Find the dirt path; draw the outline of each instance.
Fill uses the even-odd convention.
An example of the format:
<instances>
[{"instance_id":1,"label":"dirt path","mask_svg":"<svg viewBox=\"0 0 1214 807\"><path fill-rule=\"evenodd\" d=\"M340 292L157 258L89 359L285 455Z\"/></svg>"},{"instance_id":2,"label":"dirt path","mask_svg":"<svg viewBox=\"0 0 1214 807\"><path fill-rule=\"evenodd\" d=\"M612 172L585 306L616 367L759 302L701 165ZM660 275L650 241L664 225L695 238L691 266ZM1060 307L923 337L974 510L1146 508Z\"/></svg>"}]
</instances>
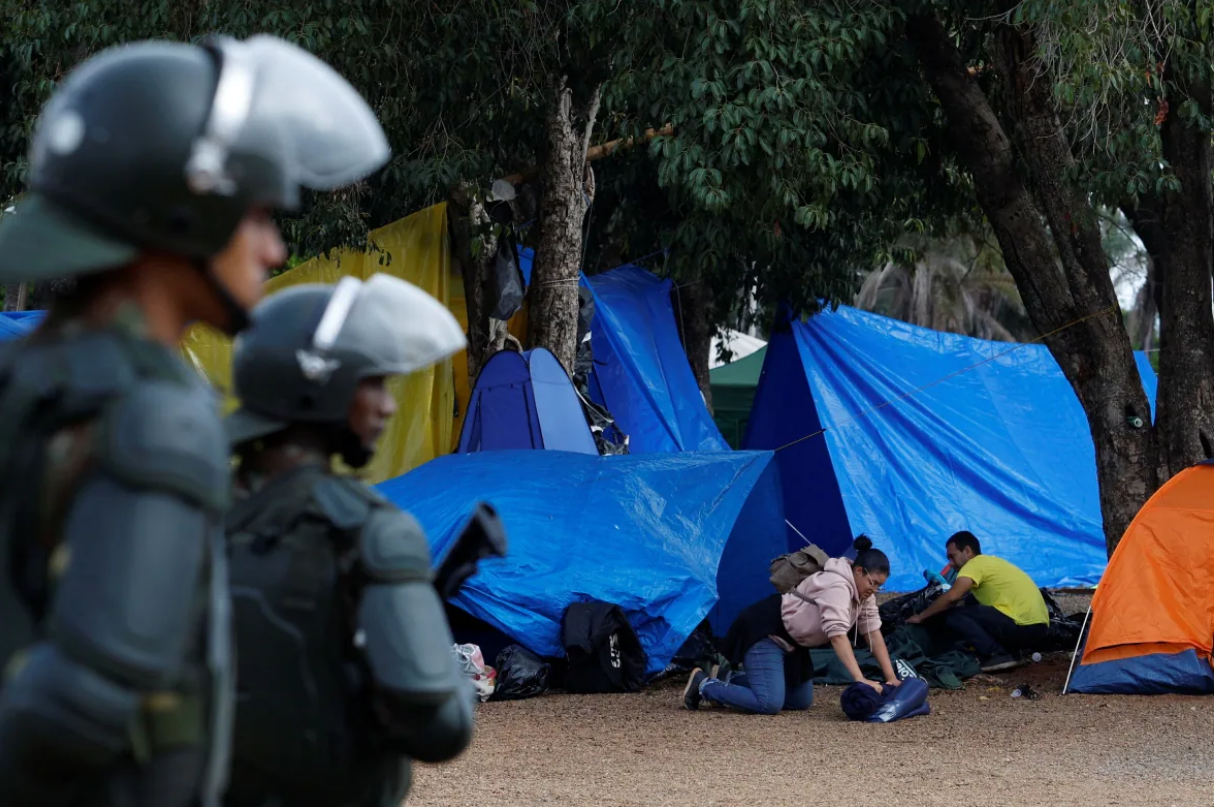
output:
<instances>
[{"instance_id":1,"label":"dirt path","mask_svg":"<svg viewBox=\"0 0 1214 807\"><path fill-rule=\"evenodd\" d=\"M819 688L811 712L771 718L708 710L693 714L680 709L681 682L670 682L633 696L572 696L557 694L522 702L492 703L480 706L475 746L454 765L420 768L408 807L505 807L509 805L569 805L573 807L726 807L830 804L845 807L1038 807L1175 805L1186 807L1214 804L1209 786L1214 769L1210 727L1214 720L1214 698L1059 696L1068 659L1056 657L988 682L972 682L964 692L932 691L932 715L884 726L847 722L839 707L840 688ZM1026 679L1044 693L1038 701L1010 698L1010 689Z\"/></svg>"}]
</instances>

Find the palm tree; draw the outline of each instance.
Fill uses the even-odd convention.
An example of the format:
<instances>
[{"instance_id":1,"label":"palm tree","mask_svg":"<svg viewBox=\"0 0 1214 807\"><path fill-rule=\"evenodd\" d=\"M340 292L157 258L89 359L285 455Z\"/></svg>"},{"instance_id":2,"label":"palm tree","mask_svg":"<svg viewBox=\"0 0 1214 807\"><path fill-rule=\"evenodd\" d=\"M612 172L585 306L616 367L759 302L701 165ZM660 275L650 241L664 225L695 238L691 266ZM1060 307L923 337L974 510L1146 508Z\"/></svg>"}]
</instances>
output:
<instances>
[{"instance_id":1,"label":"palm tree","mask_svg":"<svg viewBox=\"0 0 1214 807\"><path fill-rule=\"evenodd\" d=\"M907 245L915 255L913 262L892 261L867 275L855 299L855 307L935 330L1000 341L1027 341L1037 336L1025 312L1013 279L1004 265L999 251L978 233L964 233L947 239L934 239Z\"/></svg>"},{"instance_id":2,"label":"palm tree","mask_svg":"<svg viewBox=\"0 0 1214 807\"><path fill-rule=\"evenodd\" d=\"M962 232L947 238L908 240L900 251L914 255L913 261L889 263L867 274L855 299L855 307L936 330L1001 341L1028 341L1037 337L997 246L984 230ZM1115 287L1121 290L1137 288L1131 305L1125 313L1126 326L1135 349L1151 352L1157 337L1157 316L1153 264L1121 210L1100 210L1103 241Z\"/></svg>"}]
</instances>

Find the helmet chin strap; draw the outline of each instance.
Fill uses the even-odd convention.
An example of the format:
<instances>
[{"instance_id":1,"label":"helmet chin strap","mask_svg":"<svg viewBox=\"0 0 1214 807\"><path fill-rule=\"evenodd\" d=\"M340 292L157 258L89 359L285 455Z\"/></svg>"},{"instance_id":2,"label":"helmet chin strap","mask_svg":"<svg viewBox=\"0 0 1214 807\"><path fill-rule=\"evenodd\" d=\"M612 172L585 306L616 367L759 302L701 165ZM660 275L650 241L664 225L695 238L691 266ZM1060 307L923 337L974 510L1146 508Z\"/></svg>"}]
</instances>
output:
<instances>
[{"instance_id":1,"label":"helmet chin strap","mask_svg":"<svg viewBox=\"0 0 1214 807\"><path fill-rule=\"evenodd\" d=\"M249 312L237 302L235 298L214 273L208 260L197 261L196 267L220 302L225 314L225 324L219 329L229 336L234 336L244 330L250 325L251 321Z\"/></svg>"},{"instance_id":2,"label":"helmet chin strap","mask_svg":"<svg viewBox=\"0 0 1214 807\"><path fill-rule=\"evenodd\" d=\"M352 469L361 469L374 457L374 451L366 447L361 440L348 426L344 426L340 431L338 438L338 453L344 463Z\"/></svg>"}]
</instances>

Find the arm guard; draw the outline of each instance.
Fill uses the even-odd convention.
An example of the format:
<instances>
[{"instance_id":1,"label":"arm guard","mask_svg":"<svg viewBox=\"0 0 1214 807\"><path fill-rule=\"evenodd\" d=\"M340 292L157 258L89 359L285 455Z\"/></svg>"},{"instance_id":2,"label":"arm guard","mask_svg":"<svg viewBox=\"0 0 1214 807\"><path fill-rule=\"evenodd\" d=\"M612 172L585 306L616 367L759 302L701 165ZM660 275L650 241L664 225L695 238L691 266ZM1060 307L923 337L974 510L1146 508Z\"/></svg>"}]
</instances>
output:
<instances>
[{"instance_id":1,"label":"arm guard","mask_svg":"<svg viewBox=\"0 0 1214 807\"><path fill-rule=\"evenodd\" d=\"M456 757L470 743L472 731L472 690L459 669L452 651L453 640L441 600L431 582L429 550L420 527L410 516L394 508L375 507L362 530L360 550L367 581L359 607L358 620L365 639L365 651L377 693L388 716L388 727L392 745L415 759L434 763Z\"/></svg>"},{"instance_id":2,"label":"arm guard","mask_svg":"<svg viewBox=\"0 0 1214 807\"><path fill-rule=\"evenodd\" d=\"M208 536L216 528L228 491L226 445L219 419L196 390L150 382L119 401L103 420L97 470L83 483L64 525L63 539L70 559L59 582L49 618L49 640L34 647L25 665L0 694L0 752L6 779L15 770L70 779L107 767L125 749L143 692L177 689L186 673L187 651L200 640L198 614L203 604ZM17 785L5 780L0 791Z\"/></svg>"}]
</instances>

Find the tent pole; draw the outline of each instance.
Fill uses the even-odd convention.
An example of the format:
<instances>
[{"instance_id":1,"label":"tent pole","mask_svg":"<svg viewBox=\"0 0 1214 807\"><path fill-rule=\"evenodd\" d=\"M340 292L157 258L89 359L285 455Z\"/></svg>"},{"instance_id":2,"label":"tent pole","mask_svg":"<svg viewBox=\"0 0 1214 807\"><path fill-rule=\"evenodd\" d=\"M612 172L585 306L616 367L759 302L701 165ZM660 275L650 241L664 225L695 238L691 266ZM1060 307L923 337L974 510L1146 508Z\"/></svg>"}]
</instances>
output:
<instances>
[{"instance_id":1,"label":"tent pole","mask_svg":"<svg viewBox=\"0 0 1214 807\"><path fill-rule=\"evenodd\" d=\"M1092 608L1092 604L1090 600L1083 624L1079 635L1077 639L1075 650L1073 651L1071 663L1068 670L1068 674L1061 694L1065 695L1070 681L1079 651L1079 648L1083 641L1085 631Z\"/></svg>"},{"instance_id":2,"label":"tent pole","mask_svg":"<svg viewBox=\"0 0 1214 807\"><path fill-rule=\"evenodd\" d=\"M807 545L811 545L812 543L808 538L787 519L785 519L785 523L791 528L804 540Z\"/></svg>"}]
</instances>

